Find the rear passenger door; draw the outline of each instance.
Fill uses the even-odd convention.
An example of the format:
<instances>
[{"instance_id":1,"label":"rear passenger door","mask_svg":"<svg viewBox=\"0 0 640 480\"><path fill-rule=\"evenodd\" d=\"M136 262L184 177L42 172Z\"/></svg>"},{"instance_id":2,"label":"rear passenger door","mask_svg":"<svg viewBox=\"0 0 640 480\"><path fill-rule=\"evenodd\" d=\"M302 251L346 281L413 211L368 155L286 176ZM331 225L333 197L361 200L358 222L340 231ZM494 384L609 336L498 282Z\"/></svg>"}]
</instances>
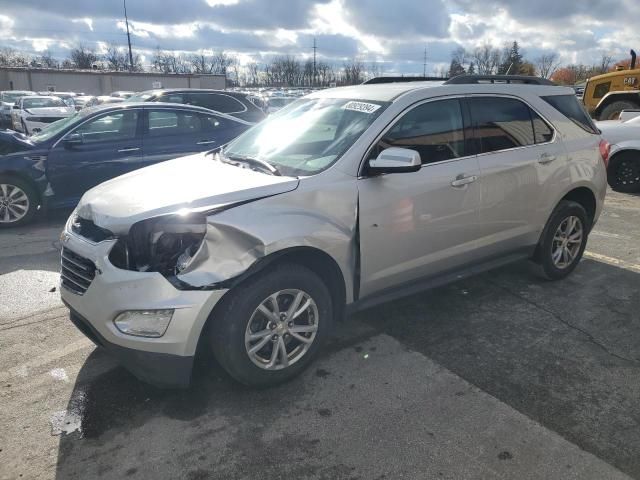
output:
<instances>
[{"instance_id":1,"label":"rear passenger door","mask_svg":"<svg viewBox=\"0 0 640 480\"><path fill-rule=\"evenodd\" d=\"M237 136L243 129L244 125L215 115L191 110L152 108L146 108L146 125L143 137L143 153L146 164L151 164L190 154L210 150L226 143Z\"/></svg>"},{"instance_id":2,"label":"rear passenger door","mask_svg":"<svg viewBox=\"0 0 640 480\"><path fill-rule=\"evenodd\" d=\"M545 191L544 183L553 180L549 178L549 165L565 161L565 153L560 143L556 143L554 131L550 124L522 100L512 97L490 96L473 96L466 100L471 115L474 133L474 144L478 157L480 172L480 225L483 253L487 255L503 254L536 244L540 233L540 226L535 224L542 206L541 197Z\"/></svg>"}]
</instances>

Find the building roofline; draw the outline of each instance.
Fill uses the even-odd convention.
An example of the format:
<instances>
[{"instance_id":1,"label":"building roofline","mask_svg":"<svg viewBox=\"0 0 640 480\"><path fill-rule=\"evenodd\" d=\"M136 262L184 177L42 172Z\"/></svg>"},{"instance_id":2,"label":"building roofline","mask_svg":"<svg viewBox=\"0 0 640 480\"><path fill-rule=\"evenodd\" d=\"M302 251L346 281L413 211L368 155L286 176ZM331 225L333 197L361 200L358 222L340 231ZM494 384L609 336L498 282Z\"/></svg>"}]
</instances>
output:
<instances>
[{"instance_id":1,"label":"building roofline","mask_svg":"<svg viewBox=\"0 0 640 480\"><path fill-rule=\"evenodd\" d=\"M144 77L157 76L168 76L182 78L211 77L226 77L222 74L188 73L174 73L152 72L136 72L109 70L99 69L101 70L83 69L65 69L29 67L14 67L0 66L0 71L28 72L37 73L43 73L82 74L105 75L138 76Z\"/></svg>"}]
</instances>

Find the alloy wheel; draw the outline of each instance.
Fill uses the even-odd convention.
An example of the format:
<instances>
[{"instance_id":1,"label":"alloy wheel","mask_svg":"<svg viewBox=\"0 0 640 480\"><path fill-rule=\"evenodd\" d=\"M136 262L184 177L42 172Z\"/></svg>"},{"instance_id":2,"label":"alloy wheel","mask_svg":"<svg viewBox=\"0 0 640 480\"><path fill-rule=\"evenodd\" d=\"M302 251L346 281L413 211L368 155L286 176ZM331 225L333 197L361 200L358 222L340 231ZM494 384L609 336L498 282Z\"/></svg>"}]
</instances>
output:
<instances>
[{"instance_id":1,"label":"alloy wheel","mask_svg":"<svg viewBox=\"0 0 640 480\"><path fill-rule=\"evenodd\" d=\"M255 365L266 370L280 370L286 368L300 360L308 351L315 339L318 329L319 316L317 304L310 295L300 289L288 289L276 292L264 299L254 311L247 325L245 333L245 345L248 356Z\"/></svg>"},{"instance_id":2,"label":"alloy wheel","mask_svg":"<svg viewBox=\"0 0 640 480\"><path fill-rule=\"evenodd\" d=\"M0 184L0 223L5 223L5 224L18 222L27 215L30 205L29 199L26 193L18 186L10 184Z\"/></svg>"},{"instance_id":3,"label":"alloy wheel","mask_svg":"<svg viewBox=\"0 0 640 480\"><path fill-rule=\"evenodd\" d=\"M569 216L562 221L555 232L552 245L552 260L555 266L559 269L565 269L572 265L572 264L580 252L584 234L584 230L582 222L577 216Z\"/></svg>"}]
</instances>

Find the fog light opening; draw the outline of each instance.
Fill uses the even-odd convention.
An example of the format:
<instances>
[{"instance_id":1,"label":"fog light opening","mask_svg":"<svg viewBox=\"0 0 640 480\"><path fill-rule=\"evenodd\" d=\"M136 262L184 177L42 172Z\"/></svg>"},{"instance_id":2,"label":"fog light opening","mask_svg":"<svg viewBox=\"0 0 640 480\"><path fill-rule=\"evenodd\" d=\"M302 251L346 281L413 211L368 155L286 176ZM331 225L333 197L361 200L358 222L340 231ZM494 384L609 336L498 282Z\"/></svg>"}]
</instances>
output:
<instances>
[{"instance_id":1,"label":"fog light opening","mask_svg":"<svg viewBox=\"0 0 640 480\"><path fill-rule=\"evenodd\" d=\"M174 313L174 309L165 309L163 310L149 310L127 311L121 313L114 319L114 323L117 329L122 333L129 335L142 337L157 338L161 337L165 334Z\"/></svg>"}]
</instances>

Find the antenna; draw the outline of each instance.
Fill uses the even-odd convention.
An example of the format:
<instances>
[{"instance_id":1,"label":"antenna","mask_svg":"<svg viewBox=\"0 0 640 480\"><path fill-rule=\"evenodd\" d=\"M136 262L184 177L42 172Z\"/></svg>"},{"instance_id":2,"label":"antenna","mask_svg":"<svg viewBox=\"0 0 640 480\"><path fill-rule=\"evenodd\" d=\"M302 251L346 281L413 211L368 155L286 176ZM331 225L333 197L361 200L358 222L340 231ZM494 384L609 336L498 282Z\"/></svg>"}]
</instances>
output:
<instances>
[{"instance_id":1,"label":"antenna","mask_svg":"<svg viewBox=\"0 0 640 480\"><path fill-rule=\"evenodd\" d=\"M123 0L125 17L126 26L128 42L129 59L130 65L130 71L133 71L133 60L131 43L130 36L126 6L126 0Z\"/></svg>"},{"instance_id":2,"label":"antenna","mask_svg":"<svg viewBox=\"0 0 640 480\"><path fill-rule=\"evenodd\" d=\"M423 77L426 77L427 58L427 49L425 46L424 54L423 71Z\"/></svg>"},{"instance_id":3,"label":"antenna","mask_svg":"<svg viewBox=\"0 0 640 480\"><path fill-rule=\"evenodd\" d=\"M313 43L313 47L312 47L314 52L313 57L313 81L312 79L313 86L315 86L317 82L317 78L316 59L317 47L316 42L316 38L314 37Z\"/></svg>"}]
</instances>

